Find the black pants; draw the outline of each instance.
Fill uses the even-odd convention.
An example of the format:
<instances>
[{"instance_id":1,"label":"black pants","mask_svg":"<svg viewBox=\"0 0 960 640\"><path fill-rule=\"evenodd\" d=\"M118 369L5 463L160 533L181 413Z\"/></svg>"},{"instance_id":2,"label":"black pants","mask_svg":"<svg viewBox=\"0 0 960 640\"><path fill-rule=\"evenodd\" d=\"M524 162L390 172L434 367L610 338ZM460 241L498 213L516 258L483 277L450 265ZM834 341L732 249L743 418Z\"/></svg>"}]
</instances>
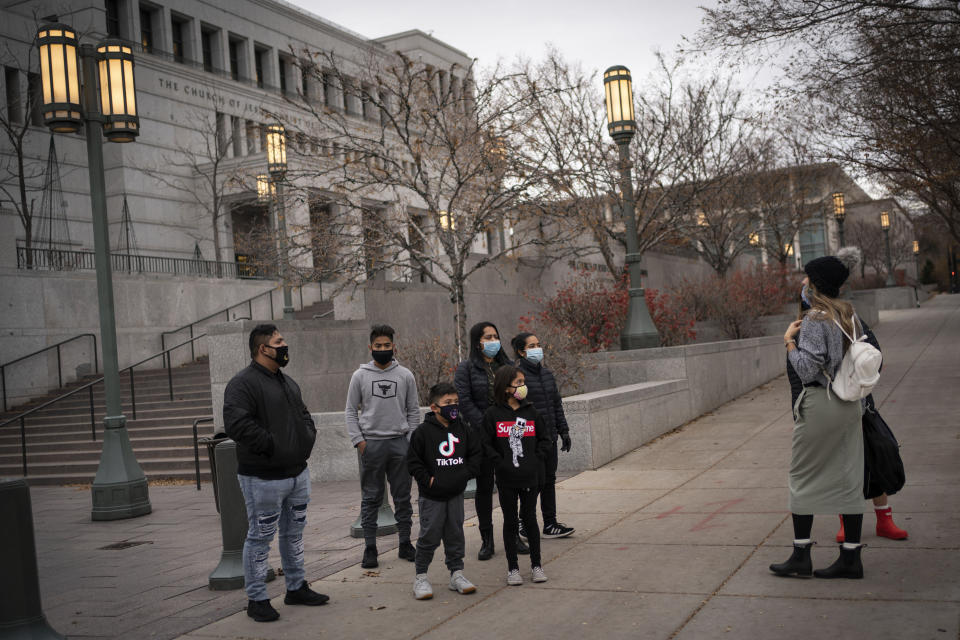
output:
<instances>
[{"instance_id":1,"label":"black pants","mask_svg":"<svg viewBox=\"0 0 960 640\"><path fill-rule=\"evenodd\" d=\"M558 465L558 449L556 440L555 439L543 462L544 476L543 483L540 489L540 501L544 527L557 522L556 492L555 488L556 480L556 473Z\"/></svg>"},{"instance_id":2,"label":"black pants","mask_svg":"<svg viewBox=\"0 0 960 640\"><path fill-rule=\"evenodd\" d=\"M476 479L475 506L478 519L478 526L481 534L493 534L492 510L493 506L493 493L495 485L495 467L493 462L485 458L482 464L481 469Z\"/></svg>"},{"instance_id":3,"label":"black pants","mask_svg":"<svg viewBox=\"0 0 960 640\"><path fill-rule=\"evenodd\" d=\"M531 566L541 566L540 538L536 514L537 488L516 488L506 487L498 484L497 488L503 517L503 541L509 570L518 569L517 541L519 528L519 521L517 516L519 503L520 517L523 521L526 530L530 554Z\"/></svg>"}]
</instances>

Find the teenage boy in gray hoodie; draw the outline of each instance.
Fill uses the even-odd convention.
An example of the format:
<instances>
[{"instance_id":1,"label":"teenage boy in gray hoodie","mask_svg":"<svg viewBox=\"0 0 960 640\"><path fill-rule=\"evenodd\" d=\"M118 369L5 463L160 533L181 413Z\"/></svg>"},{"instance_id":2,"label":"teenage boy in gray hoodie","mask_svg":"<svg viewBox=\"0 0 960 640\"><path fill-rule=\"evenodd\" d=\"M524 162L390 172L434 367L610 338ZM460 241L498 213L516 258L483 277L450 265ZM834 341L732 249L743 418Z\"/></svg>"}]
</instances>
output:
<instances>
[{"instance_id":1,"label":"teenage boy in gray hoodie","mask_svg":"<svg viewBox=\"0 0 960 640\"><path fill-rule=\"evenodd\" d=\"M362 365L354 372L349 385L345 414L347 427L351 442L358 450L361 473L361 521L366 545L361 565L365 569L378 567L376 540L377 515L384 496L386 479L390 486L400 542L398 556L411 562L415 561L415 550L410 541L412 518L411 495L411 479L407 467L408 444L410 435L421 423L416 382L412 372L394 360L394 329L387 325L376 325L371 328L370 339L371 361Z\"/></svg>"}]
</instances>

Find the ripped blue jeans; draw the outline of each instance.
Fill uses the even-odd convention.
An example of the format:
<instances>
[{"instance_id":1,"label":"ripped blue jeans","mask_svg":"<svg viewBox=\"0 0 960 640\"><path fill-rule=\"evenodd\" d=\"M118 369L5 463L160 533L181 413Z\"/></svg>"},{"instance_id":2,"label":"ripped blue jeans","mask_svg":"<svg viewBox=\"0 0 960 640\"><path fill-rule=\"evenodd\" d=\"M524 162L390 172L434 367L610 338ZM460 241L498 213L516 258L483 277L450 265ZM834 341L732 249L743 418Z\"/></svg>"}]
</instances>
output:
<instances>
[{"instance_id":1,"label":"ripped blue jeans","mask_svg":"<svg viewBox=\"0 0 960 640\"><path fill-rule=\"evenodd\" d=\"M248 531L243 550L243 560L246 594L251 601L268 599L265 583L269 567L268 559L271 542L279 529L279 549L287 590L297 590L304 581L304 551L303 534L310 495L310 483L309 472L306 468L298 477L279 480L265 480L254 476L238 475L240 486L245 499L248 519Z\"/></svg>"}]
</instances>

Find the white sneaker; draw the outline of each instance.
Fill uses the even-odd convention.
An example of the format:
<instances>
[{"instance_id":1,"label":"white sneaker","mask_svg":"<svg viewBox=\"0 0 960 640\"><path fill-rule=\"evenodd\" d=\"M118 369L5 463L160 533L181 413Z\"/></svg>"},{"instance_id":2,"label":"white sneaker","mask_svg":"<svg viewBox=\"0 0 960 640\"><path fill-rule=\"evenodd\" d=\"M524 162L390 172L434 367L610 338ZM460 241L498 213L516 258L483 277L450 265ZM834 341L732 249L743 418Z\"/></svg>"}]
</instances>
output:
<instances>
[{"instance_id":1,"label":"white sneaker","mask_svg":"<svg viewBox=\"0 0 960 640\"><path fill-rule=\"evenodd\" d=\"M507 576L506 581L508 585L515 586L522 585L523 581L522 577L518 569L509 570Z\"/></svg>"},{"instance_id":2,"label":"white sneaker","mask_svg":"<svg viewBox=\"0 0 960 640\"><path fill-rule=\"evenodd\" d=\"M547 581L548 579L543 570L541 566L534 566L532 569L532 581L535 583L542 583Z\"/></svg>"},{"instance_id":3,"label":"white sneaker","mask_svg":"<svg viewBox=\"0 0 960 640\"><path fill-rule=\"evenodd\" d=\"M422 574L416 574L413 589L416 600L422 600L431 599L433 596L433 590L426 573Z\"/></svg>"},{"instance_id":4,"label":"white sneaker","mask_svg":"<svg viewBox=\"0 0 960 640\"><path fill-rule=\"evenodd\" d=\"M461 594L468 594L476 592L476 587L464 576L462 570L452 572L449 584L449 589L456 591Z\"/></svg>"}]
</instances>

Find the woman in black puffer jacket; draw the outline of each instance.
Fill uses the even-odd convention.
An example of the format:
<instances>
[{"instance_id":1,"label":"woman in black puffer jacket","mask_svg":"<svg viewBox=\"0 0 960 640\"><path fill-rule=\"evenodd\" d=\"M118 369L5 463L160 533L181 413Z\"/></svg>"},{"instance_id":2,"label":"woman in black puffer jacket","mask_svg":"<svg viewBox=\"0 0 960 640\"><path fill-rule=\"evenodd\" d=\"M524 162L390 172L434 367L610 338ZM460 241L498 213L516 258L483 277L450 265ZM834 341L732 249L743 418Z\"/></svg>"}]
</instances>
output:
<instances>
[{"instance_id":1,"label":"woman in black puffer jacket","mask_svg":"<svg viewBox=\"0 0 960 640\"><path fill-rule=\"evenodd\" d=\"M457 391L461 417L477 435L481 433L484 411L494 403L493 386L495 372L502 366L512 364L501 345L498 329L492 322L479 322L470 329L470 350L468 358L460 363L455 371L454 382ZM482 541L478 560L489 560L495 553L492 516L494 481L494 468L492 462L485 457L476 484L475 504ZM527 551L524 544L520 549Z\"/></svg>"},{"instance_id":2,"label":"woman in black puffer jacket","mask_svg":"<svg viewBox=\"0 0 960 640\"><path fill-rule=\"evenodd\" d=\"M517 357L516 365L524 374L528 391L527 399L532 403L544 422L551 446L544 459L544 473L540 490L541 511L543 518L543 538L567 537L574 532L573 528L557 521L555 484L558 461L557 437L562 440L562 451L569 452L571 445L568 426L563 410L562 401L554 375L550 370L543 365L543 350L537 335L523 331L512 339L511 344ZM521 537L525 537L525 531L521 527Z\"/></svg>"}]
</instances>

